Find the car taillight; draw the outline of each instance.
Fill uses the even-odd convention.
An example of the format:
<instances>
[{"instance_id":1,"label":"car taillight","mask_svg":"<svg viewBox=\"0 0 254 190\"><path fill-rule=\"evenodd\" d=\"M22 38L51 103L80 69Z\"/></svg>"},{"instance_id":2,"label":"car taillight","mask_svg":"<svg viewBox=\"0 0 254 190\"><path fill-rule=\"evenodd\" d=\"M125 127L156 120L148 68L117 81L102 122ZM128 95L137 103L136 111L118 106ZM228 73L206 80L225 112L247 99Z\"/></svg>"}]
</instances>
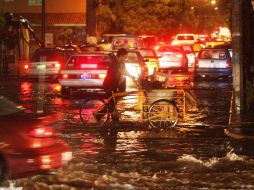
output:
<instances>
[{"instance_id":1,"label":"car taillight","mask_svg":"<svg viewBox=\"0 0 254 190\"><path fill-rule=\"evenodd\" d=\"M59 63L55 63L54 66L54 68L60 68L61 66L61 64Z\"/></svg>"},{"instance_id":2,"label":"car taillight","mask_svg":"<svg viewBox=\"0 0 254 190\"><path fill-rule=\"evenodd\" d=\"M51 127L40 127L42 128L37 128L32 130L28 133L29 135L29 136L37 138L43 138L52 137L56 136L56 133L55 133L53 128Z\"/></svg>"},{"instance_id":3,"label":"car taillight","mask_svg":"<svg viewBox=\"0 0 254 190\"><path fill-rule=\"evenodd\" d=\"M30 68L30 64L25 64L24 67L25 71L26 70Z\"/></svg>"},{"instance_id":4,"label":"car taillight","mask_svg":"<svg viewBox=\"0 0 254 190\"><path fill-rule=\"evenodd\" d=\"M195 67L199 67L199 64L197 58L195 61Z\"/></svg>"},{"instance_id":5,"label":"car taillight","mask_svg":"<svg viewBox=\"0 0 254 190\"><path fill-rule=\"evenodd\" d=\"M62 77L63 79L67 79L69 77L68 74L63 74Z\"/></svg>"},{"instance_id":6,"label":"car taillight","mask_svg":"<svg viewBox=\"0 0 254 190\"><path fill-rule=\"evenodd\" d=\"M232 61L230 60L228 60L226 66L227 68L231 68L232 66Z\"/></svg>"},{"instance_id":7,"label":"car taillight","mask_svg":"<svg viewBox=\"0 0 254 190\"><path fill-rule=\"evenodd\" d=\"M176 54L175 57L182 58L184 56L181 54Z\"/></svg>"},{"instance_id":8,"label":"car taillight","mask_svg":"<svg viewBox=\"0 0 254 190\"><path fill-rule=\"evenodd\" d=\"M98 74L98 78L100 79L104 79L106 76L106 74Z\"/></svg>"}]
</instances>

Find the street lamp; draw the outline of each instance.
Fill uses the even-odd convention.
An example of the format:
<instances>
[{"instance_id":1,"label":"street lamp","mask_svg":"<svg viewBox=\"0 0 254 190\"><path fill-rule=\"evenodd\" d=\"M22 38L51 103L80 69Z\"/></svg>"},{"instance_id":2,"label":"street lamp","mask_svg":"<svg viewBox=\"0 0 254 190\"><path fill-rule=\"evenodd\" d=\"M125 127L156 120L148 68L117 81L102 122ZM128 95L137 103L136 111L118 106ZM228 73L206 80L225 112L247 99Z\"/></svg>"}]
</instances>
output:
<instances>
[{"instance_id":1,"label":"street lamp","mask_svg":"<svg viewBox=\"0 0 254 190\"><path fill-rule=\"evenodd\" d=\"M214 5L216 4L216 0L211 0L211 4Z\"/></svg>"}]
</instances>

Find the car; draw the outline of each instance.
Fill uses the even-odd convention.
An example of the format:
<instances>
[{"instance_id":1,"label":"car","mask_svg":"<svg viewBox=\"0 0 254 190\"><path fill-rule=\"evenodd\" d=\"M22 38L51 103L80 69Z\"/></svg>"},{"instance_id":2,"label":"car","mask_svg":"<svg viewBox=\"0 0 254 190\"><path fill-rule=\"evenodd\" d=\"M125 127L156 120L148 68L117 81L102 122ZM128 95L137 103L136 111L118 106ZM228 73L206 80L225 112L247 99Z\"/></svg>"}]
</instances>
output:
<instances>
[{"instance_id":1,"label":"car","mask_svg":"<svg viewBox=\"0 0 254 190\"><path fill-rule=\"evenodd\" d=\"M195 77L198 78L203 78L207 77L214 78L221 78L221 77L229 79L232 77L232 62L230 54L228 50L229 49L221 48L204 48L199 52L195 66Z\"/></svg>"},{"instance_id":2,"label":"car","mask_svg":"<svg viewBox=\"0 0 254 190\"><path fill-rule=\"evenodd\" d=\"M0 96L0 121L1 125L0 130L0 183L6 179L14 179L42 173L49 172L66 164L72 159L72 153L70 147L59 138L58 138L61 128L61 124L58 119L59 115L53 114L39 116L29 115L32 113L27 113L18 105L4 96Z\"/></svg>"},{"instance_id":3,"label":"car","mask_svg":"<svg viewBox=\"0 0 254 190\"><path fill-rule=\"evenodd\" d=\"M145 44L144 43L143 38L140 37L136 35L126 35L122 36L116 36L112 38L112 46L110 50L115 51L116 51L121 48L130 49L136 49L145 48Z\"/></svg>"},{"instance_id":4,"label":"car","mask_svg":"<svg viewBox=\"0 0 254 190\"><path fill-rule=\"evenodd\" d=\"M144 60L140 52L136 50L128 50L127 59L126 57L125 64L126 70L133 76L137 79L140 80L147 80L148 76L148 68L147 68ZM133 80L127 77L126 85L128 87L132 87L133 85Z\"/></svg>"},{"instance_id":5,"label":"car","mask_svg":"<svg viewBox=\"0 0 254 190\"><path fill-rule=\"evenodd\" d=\"M158 44L158 41L156 36L152 35L142 35L140 36L143 40L146 48L155 49L155 48Z\"/></svg>"},{"instance_id":6,"label":"car","mask_svg":"<svg viewBox=\"0 0 254 190\"><path fill-rule=\"evenodd\" d=\"M30 62L25 64L23 68L22 75L22 77L33 78L39 78L40 76L44 76L48 78L57 79L59 74L59 71L71 54L75 53L76 51L75 49L53 48L38 48L33 54L30 59Z\"/></svg>"},{"instance_id":7,"label":"car","mask_svg":"<svg viewBox=\"0 0 254 190\"><path fill-rule=\"evenodd\" d=\"M196 43L197 42L197 38L195 34L177 34L175 38L172 42L171 45L175 45L188 44L192 44L192 45Z\"/></svg>"},{"instance_id":8,"label":"car","mask_svg":"<svg viewBox=\"0 0 254 190\"><path fill-rule=\"evenodd\" d=\"M138 80L142 80L143 81L148 79L148 69L145 63L144 59L139 51L135 49L131 50L130 49L126 51L128 52L125 62L125 66L127 71ZM125 80L120 84L120 88L119 90L124 92L127 88L131 87L135 87L135 84L133 84L133 80L131 78L127 77L126 76L126 80ZM116 51L113 51L114 54L116 54Z\"/></svg>"},{"instance_id":9,"label":"car","mask_svg":"<svg viewBox=\"0 0 254 190\"><path fill-rule=\"evenodd\" d=\"M113 37L120 36L125 36L128 34L103 34L101 40L98 44L98 46L102 48L104 52L105 51L110 51L112 48L112 43Z\"/></svg>"},{"instance_id":10,"label":"car","mask_svg":"<svg viewBox=\"0 0 254 190\"><path fill-rule=\"evenodd\" d=\"M158 71L159 63L159 61L155 51L152 49L147 48L144 48L136 50L141 54L143 58L145 63L148 70L148 76L152 76L154 73L154 71Z\"/></svg>"},{"instance_id":11,"label":"car","mask_svg":"<svg viewBox=\"0 0 254 190\"><path fill-rule=\"evenodd\" d=\"M183 50L186 54L188 61L188 63L189 71L194 72L194 67L196 60L196 56L192 45L188 44L184 44L176 46Z\"/></svg>"},{"instance_id":12,"label":"car","mask_svg":"<svg viewBox=\"0 0 254 190\"><path fill-rule=\"evenodd\" d=\"M93 90L99 90L99 91L103 90L103 82L107 72L108 65L116 58L114 54L109 52L82 52L84 53L79 53L72 55L66 63L64 67L60 71L60 75L58 80L61 86L61 90L63 95L68 95L71 91L76 90L86 90L84 91Z\"/></svg>"},{"instance_id":13,"label":"car","mask_svg":"<svg viewBox=\"0 0 254 190\"><path fill-rule=\"evenodd\" d=\"M158 70L161 72L167 72L170 70L182 72L188 72L188 60L185 52L179 48L174 46L164 45L157 47L157 52L156 50L157 55L159 58L159 66Z\"/></svg>"}]
</instances>

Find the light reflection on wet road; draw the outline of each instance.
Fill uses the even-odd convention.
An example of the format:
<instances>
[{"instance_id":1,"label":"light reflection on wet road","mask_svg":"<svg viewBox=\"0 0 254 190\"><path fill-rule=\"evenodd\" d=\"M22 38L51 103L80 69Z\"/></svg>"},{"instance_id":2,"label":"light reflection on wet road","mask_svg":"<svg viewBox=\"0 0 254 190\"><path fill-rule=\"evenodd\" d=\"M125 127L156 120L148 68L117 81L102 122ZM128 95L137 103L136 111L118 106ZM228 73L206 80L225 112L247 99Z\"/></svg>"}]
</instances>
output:
<instances>
[{"instance_id":1,"label":"light reflection on wet road","mask_svg":"<svg viewBox=\"0 0 254 190\"><path fill-rule=\"evenodd\" d=\"M123 118L129 118L136 123L129 122L121 123L117 130L112 129L109 133L91 129L85 129L80 122L75 111L82 100L83 96L76 96L69 99L63 99L60 95L58 83L48 85L46 89L44 103L46 110L61 112L67 124L62 137L72 148L75 157L69 165L58 171L55 175L34 177L15 180L16 185L31 190L36 187L40 189L92 189L127 189L156 189L160 190L171 189L241 189L254 189L254 166L253 141L234 141L223 135L223 129L227 126L231 84L223 81L201 81L196 84L194 92L198 100L198 109L190 111L186 121L174 128L165 130L150 130L141 124L137 125L138 117L131 117L138 114L129 110ZM37 84L33 82L20 83L20 92L17 96L11 95L13 99L18 101L31 112L36 109ZM4 90L0 89L2 94L10 94Z\"/></svg>"}]
</instances>

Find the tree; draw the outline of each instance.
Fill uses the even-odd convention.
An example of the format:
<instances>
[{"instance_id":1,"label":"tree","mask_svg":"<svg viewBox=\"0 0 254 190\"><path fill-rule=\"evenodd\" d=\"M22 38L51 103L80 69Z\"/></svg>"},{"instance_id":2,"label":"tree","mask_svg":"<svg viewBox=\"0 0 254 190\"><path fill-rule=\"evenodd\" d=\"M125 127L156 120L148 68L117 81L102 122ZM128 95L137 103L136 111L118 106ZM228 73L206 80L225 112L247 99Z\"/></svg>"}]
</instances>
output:
<instances>
[{"instance_id":1,"label":"tree","mask_svg":"<svg viewBox=\"0 0 254 190\"><path fill-rule=\"evenodd\" d=\"M117 17L115 24L117 27L117 32L136 34L164 34L175 33L172 31L178 32L180 26L184 26L186 28L190 27L193 24L189 21L194 16L190 10L186 10L186 6L188 5L189 0L145 0L147 1L139 0L135 0L115 1L111 0L109 3L113 13Z\"/></svg>"},{"instance_id":2,"label":"tree","mask_svg":"<svg viewBox=\"0 0 254 190\"><path fill-rule=\"evenodd\" d=\"M107 5L107 10L108 8L112 11L100 11L105 13L100 15L100 18L107 27L103 26L110 32L138 34L147 34L166 35L175 34L181 32L206 32L208 33L215 29L215 26L229 26L230 2L227 0L219 0L217 6L220 8L216 11L212 5L211 7L210 1L190 0L118 0L104 0L104 5Z\"/></svg>"},{"instance_id":3,"label":"tree","mask_svg":"<svg viewBox=\"0 0 254 190\"><path fill-rule=\"evenodd\" d=\"M106 33L109 32L112 27L112 25L115 20L115 16L112 12L108 4L102 3L100 3L97 9L96 17L97 23L96 22L97 30L97 36L101 36L102 33Z\"/></svg>"}]
</instances>

